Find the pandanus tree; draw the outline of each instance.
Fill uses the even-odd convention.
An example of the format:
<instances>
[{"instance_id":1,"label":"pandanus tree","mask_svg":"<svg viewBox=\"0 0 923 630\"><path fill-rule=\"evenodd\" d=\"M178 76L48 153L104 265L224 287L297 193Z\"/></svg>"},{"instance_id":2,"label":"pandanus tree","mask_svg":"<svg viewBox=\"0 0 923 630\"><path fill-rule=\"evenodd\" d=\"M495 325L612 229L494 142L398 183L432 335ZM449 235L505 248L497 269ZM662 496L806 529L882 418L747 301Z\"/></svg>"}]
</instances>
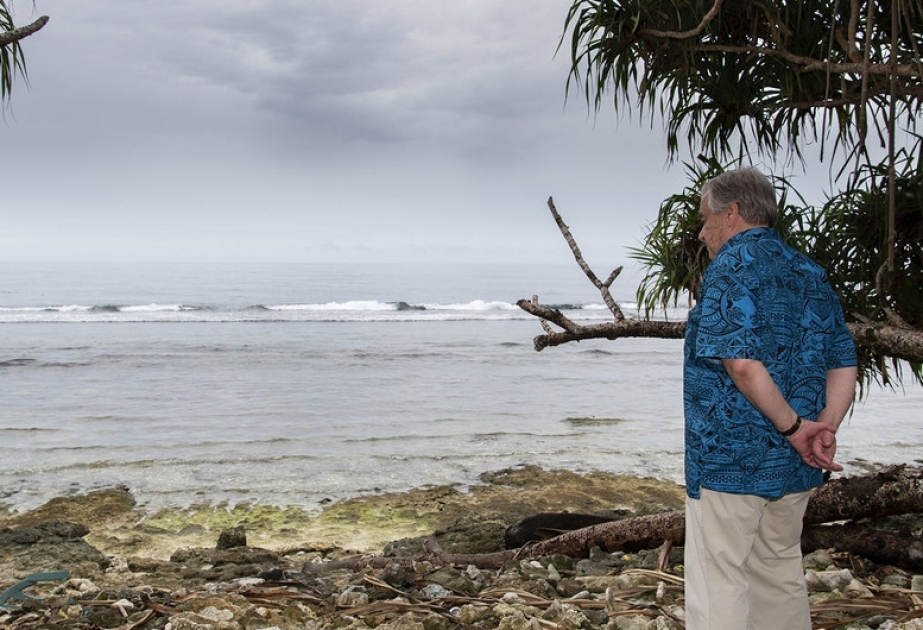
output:
<instances>
[{"instance_id":1,"label":"pandanus tree","mask_svg":"<svg viewBox=\"0 0 923 630\"><path fill-rule=\"evenodd\" d=\"M567 15L560 49L569 49L572 64L567 91L579 90L592 110L611 106L649 124L663 120L667 155L673 164L686 154L690 185L665 199L640 248L630 253L647 268L636 297L646 312L687 299L694 301L708 255L697 239L700 185L708 178L734 165L759 163L778 185L783 219L779 228L785 238L814 257L826 268L842 302L861 353L865 378L893 382L907 363L918 380L923 378L923 138L916 132L923 99L923 0L575 0ZM656 321L645 327L619 319L588 332L533 301L520 301L522 308L563 327L535 339L537 348L581 338L653 333ZM795 168L823 170L834 190L820 205L810 205L791 182ZM678 336L675 326L661 336Z\"/></svg>"}]
</instances>

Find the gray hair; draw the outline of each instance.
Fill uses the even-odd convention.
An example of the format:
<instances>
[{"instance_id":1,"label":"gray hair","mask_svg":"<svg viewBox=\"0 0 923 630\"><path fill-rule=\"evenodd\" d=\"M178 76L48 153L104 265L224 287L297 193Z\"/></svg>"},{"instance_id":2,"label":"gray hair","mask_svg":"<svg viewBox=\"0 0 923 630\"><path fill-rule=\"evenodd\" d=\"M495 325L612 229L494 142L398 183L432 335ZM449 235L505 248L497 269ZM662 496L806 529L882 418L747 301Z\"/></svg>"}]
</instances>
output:
<instances>
[{"instance_id":1,"label":"gray hair","mask_svg":"<svg viewBox=\"0 0 923 630\"><path fill-rule=\"evenodd\" d=\"M773 227L777 221L779 210L774 187L763 174L754 168L749 167L726 172L706 181L701 190L701 197L707 197L707 206L711 212L717 214L727 209L731 202L737 202L741 217L748 223L755 226L766 226Z\"/></svg>"}]
</instances>

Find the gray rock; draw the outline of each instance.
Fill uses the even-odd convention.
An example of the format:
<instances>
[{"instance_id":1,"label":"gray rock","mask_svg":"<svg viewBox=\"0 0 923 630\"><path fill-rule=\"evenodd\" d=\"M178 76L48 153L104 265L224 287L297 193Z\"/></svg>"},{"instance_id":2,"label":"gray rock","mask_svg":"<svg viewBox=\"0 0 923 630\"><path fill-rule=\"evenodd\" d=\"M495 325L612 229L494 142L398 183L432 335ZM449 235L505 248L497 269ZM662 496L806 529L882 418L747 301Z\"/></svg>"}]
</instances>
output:
<instances>
[{"instance_id":1,"label":"gray rock","mask_svg":"<svg viewBox=\"0 0 923 630\"><path fill-rule=\"evenodd\" d=\"M241 525L235 527L223 530L219 535L216 547L219 550L223 550L247 546L247 541L245 528Z\"/></svg>"}]
</instances>

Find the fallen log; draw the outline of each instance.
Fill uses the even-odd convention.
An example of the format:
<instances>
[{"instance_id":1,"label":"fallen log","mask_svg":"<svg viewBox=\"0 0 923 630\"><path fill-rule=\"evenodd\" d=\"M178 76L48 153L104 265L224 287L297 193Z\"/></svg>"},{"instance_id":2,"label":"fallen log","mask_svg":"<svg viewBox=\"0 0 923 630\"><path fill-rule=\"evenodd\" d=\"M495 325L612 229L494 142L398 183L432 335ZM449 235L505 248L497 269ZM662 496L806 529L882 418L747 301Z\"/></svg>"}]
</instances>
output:
<instances>
[{"instance_id":1,"label":"fallen log","mask_svg":"<svg viewBox=\"0 0 923 630\"><path fill-rule=\"evenodd\" d=\"M624 551L633 551L659 548L665 541L682 546L685 532L685 511L673 511L662 513L628 518L595 525L565 533L555 537L528 545L524 549L525 554L531 556L541 556L559 554L580 558L588 557L592 548L597 547L607 552Z\"/></svg>"},{"instance_id":2,"label":"fallen log","mask_svg":"<svg viewBox=\"0 0 923 630\"><path fill-rule=\"evenodd\" d=\"M812 492L805 517L805 524L818 524L827 522L923 512L923 469L894 465L874 475L838 479L829 481ZM608 552L658 548L665 541L679 546L684 543L685 527L685 515L683 511L675 511L614 521L568 532L558 536L528 545L524 552L532 556L560 554L576 557L587 557L594 546ZM830 531L825 539L829 544L823 545L849 552L853 537L845 534L840 540ZM802 544L806 551L819 548L810 544L810 538ZM903 544L911 545L916 541L911 537L904 540ZM867 545L862 547L866 552L874 551L875 547ZM872 561L877 561L874 555L868 556Z\"/></svg>"},{"instance_id":3,"label":"fallen log","mask_svg":"<svg viewBox=\"0 0 923 630\"><path fill-rule=\"evenodd\" d=\"M923 469L896 466L887 468L874 475L845 478L829 481L813 491L807 508L802 546L803 552L831 548L861 556L878 563L889 564L916 571L923 571L923 538L904 532L881 532L865 525L819 526L823 523L917 513L923 514ZM304 573L317 574L343 568L380 568L392 563L411 563L427 559L435 564L474 565L492 570L513 559L559 554L577 558L587 557L595 546L607 552L655 549L665 544L683 545L685 533L685 512L680 510L601 523L567 532L554 537L527 544L518 549L484 554L448 554L442 551L434 536L425 542L425 555L418 557L360 557L339 561L304 565Z\"/></svg>"},{"instance_id":4,"label":"fallen log","mask_svg":"<svg viewBox=\"0 0 923 630\"><path fill-rule=\"evenodd\" d=\"M875 529L863 524L840 524L838 525L816 525L805 528L802 537L802 550L809 550L833 548L866 558L878 564L891 565L914 572L923 572L923 538L904 532L894 532Z\"/></svg>"},{"instance_id":5,"label":"fallen log","mask_svg":"<svg viewBox=\"0 0 923 630\"><path fill-rule=\"evenodd\" d=\"M813 490L805 516L805 523L816 524L834 521L914 513L923 513L923 469L901 465L884 468L878 474L833 479Z\"/></svg>"}]
</instances>

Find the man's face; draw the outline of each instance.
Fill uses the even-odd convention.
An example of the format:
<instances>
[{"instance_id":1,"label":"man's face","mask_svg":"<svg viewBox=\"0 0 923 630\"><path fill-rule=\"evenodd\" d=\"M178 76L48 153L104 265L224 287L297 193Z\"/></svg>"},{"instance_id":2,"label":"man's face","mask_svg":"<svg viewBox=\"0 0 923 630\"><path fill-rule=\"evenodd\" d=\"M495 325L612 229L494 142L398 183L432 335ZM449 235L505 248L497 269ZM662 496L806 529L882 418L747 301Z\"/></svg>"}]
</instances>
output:
<instances>
[{"instance_id":1,"label":"man's face","mask_svg":"<svg viewBox=\"0 0 923 630\"><path fill-rule=\"evenodd\" d=\"M701 200L700 209L700 214L702 221L702 227L698 235L699 240L705 244L709 254L710 258L714 258L718 251L731 236L728 224L728 211L723 211L717 214L713 213L709 208L707 204L707 195L703 195Z\"/></svg>"}]
</instances>

